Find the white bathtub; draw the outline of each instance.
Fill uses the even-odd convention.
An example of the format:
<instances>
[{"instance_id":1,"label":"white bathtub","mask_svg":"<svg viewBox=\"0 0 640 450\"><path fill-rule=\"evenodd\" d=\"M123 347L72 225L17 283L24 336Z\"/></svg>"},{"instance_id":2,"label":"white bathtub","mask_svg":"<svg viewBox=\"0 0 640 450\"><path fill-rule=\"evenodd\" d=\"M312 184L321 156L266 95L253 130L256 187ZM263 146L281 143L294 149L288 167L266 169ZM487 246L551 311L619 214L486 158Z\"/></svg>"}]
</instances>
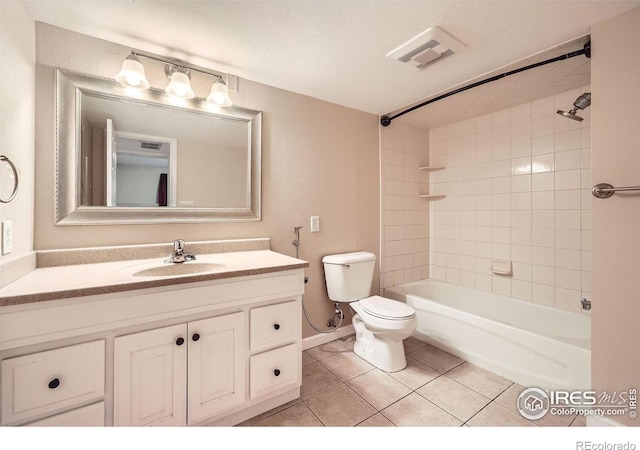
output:
<instances>
[{"instance_id":1,"label":"white bathtub","mask_svg":"<svg viewBox=\"0 0 640 450\"><path fill-rule=\"evenodd\" d=\"M583 314L561 310L483 291L432 280L425 280L385 289L386 297L406 302L416 310L418 324L414 336L483 368L516 382L526 387L538 387L559 390L591 389L590 370L591 359L590 344L590 316Z\"/></svg>"}]
</instances>

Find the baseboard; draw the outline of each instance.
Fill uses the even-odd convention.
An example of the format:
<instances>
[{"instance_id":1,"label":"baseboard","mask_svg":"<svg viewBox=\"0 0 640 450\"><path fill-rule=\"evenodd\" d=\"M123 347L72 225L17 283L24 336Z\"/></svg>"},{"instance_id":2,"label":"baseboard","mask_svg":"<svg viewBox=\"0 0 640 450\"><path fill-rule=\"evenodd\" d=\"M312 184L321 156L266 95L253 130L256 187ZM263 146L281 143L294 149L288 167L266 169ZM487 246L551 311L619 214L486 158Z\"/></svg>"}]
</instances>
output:
<instances>
[{"instance_id":1,"label":"baseboard","mask_svg":"<svg viewBox=\"0 0 640 450\"><path fill-rule=\"evenodd\" d=\"M614 420L607 417L597 416L586 416L586 423L587 427L625 427L626 425Z\"/></svg>"},{"instance_id":2,"label":"baseboard","mask_svg":"<svg viewBox=\"0 0 640 450\"><path fill-rule=\"evenodd\" d=\"M330 342L344 337L355 333L354 329L352 325L348 325L337 329L333 332L329 333L321 333L302 339L302 350L306 350L310 348Z\"/></svg>"}]
</instances>

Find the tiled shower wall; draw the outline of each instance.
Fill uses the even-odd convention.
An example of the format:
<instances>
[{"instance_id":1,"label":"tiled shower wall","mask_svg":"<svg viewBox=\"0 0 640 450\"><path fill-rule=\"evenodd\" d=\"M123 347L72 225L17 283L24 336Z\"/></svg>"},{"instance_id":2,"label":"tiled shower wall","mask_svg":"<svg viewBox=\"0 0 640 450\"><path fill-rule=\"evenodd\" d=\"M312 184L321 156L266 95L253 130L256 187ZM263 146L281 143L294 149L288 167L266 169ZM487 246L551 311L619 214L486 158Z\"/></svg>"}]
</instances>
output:
<instances>
[{"instance_id":1,"label":"tiled shower wall","mask_svg":"<svg viewBox=\"0 0 640 450\"><path fill-rule=\"evenodd\" d=\"M427 165L429 157L429 131L395 122L392 127L382 128L381 133L382 150L381 179L382 198L381 210L381 290L387 287L427 278L429 274L428 257L429 242L428 238L429 228L429 205L427 200L419 198L420 193L426 193L428 189L428 174L418 168Z\"/></svg>"},{"instance_id":2,"label":"tiled shower wall","mask_svg":"<svg viewBox=\"0 0 640 450\"><path fill-rule=\"evenodd\" d=\"M582 297L591 298L591 229L590 108L579 112L584 122L574 121L556 114L557 109L568 110L580 93L590 91L587 86L490 114L433 129L429 133L430 165L446 167L429 173L430 193L446 195L442 200L431 200L430 229L429 277L570 310L580 311ZM396 146L382 151L386 161L383 172L383 186L392 180L405 187L398 179L403 170L412 173L411 164L392 164L395 153L402 154ZM396 240L395 228L385 223L384 250L406 250L407 240ZM507 260L513 263L513 276L494 275L490 270L492 260ZM395 279L384 277L384 285L408 281L406 271L395 278L397 271L391 272ZM402 201L417 207L425 207L419 200L402 197ZM383 214L394 220L408 217L392 215L388 203Z\"/></svg>"}]
</instances>

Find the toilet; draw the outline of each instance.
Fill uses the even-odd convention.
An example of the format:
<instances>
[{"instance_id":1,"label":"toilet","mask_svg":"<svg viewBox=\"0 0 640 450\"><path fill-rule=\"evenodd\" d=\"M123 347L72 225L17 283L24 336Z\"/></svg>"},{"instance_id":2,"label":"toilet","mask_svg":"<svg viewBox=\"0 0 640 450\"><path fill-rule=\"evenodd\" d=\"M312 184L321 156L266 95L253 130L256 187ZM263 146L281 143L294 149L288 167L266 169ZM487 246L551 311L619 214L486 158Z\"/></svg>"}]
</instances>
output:
<instances>
[{"instance_id":1,"label":"toilet","mask_svg":"<svg viewBox=\"0 0 640 450\"><path fill-rule=\"evenodd\" d=\"M356 333L356 341L354 345L354 352L373 365L386 372L394 372L404 369L407 365L402 341L410 336L416 328L417 322L415 311L412 307L404 303L379 296L370 296L376 256L368 252L354 252L324 256L323 260L328 296L333 302L347 302L355 312L352 323Z\"/></svg>"}]
</instances>

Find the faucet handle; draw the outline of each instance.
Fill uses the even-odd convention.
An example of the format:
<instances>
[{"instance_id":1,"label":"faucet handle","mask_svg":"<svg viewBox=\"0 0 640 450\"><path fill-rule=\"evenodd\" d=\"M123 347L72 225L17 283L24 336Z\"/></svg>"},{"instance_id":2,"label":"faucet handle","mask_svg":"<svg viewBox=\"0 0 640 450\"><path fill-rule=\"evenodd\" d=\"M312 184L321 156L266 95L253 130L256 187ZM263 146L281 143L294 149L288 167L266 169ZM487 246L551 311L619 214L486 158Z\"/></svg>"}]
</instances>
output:
<instances>
[{"instance_id":1,"label":"faucet handle","mask_svg":"<svg viewBox=\"0 0 640 450\"><path fill-rule=\"evenodd\" d=\"M181 239L178 239L174 241L174 251L177 252L181 253L184 251L185 241Z\"/></svg>"}]
</instances>

